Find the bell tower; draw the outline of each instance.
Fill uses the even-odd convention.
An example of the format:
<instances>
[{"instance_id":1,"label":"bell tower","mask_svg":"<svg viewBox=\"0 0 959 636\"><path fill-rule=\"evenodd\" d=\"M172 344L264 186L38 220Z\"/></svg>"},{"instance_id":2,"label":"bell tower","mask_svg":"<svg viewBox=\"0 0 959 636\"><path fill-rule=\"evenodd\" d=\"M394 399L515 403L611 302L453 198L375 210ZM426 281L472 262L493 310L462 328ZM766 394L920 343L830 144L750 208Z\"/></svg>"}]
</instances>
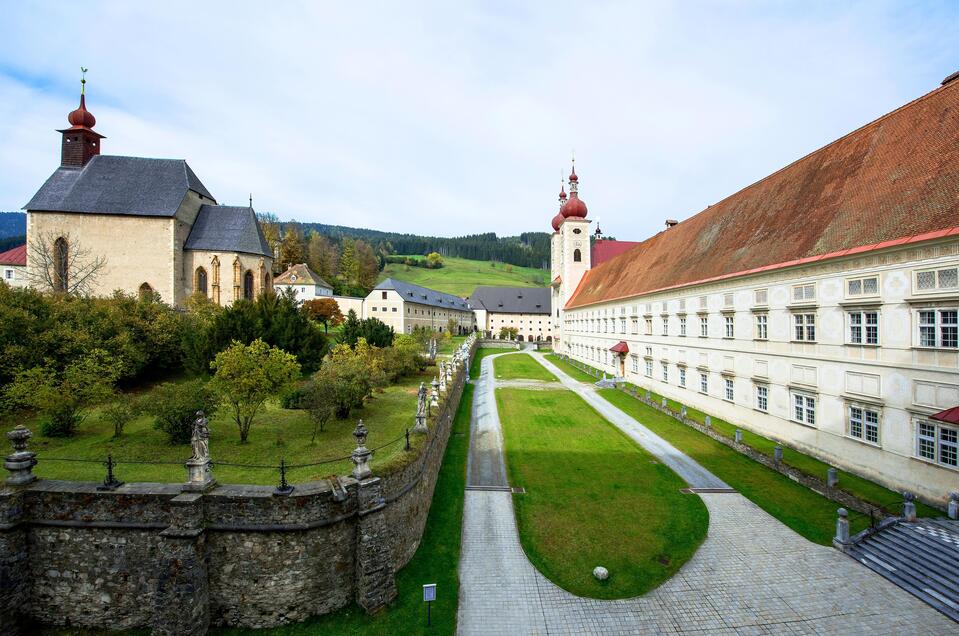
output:
<instances>
[{"instance_id":1,"label":"bell tower","mask_svg":"<svg viewBox=\"0 0 959 636\"><path fill-rule=\"evenodd\" d=\"M563 309L578 287L583 277L591 267L591 248L589 232L590 221L586 219L588 211L585 203L579 198L578 181L574 163L568 181L570 193L567 201L565 191L561 191L560 198L561 207L559 213L553 220L552 224L555 231L551 240L552 262L551 267L554 338L562 333Z\"/></svg>"},{"instance_id":2,"label":"bell tower","mask_svg":"<svg viewBox=\"0 0 959 636\"><path fill-rule=\"evenodd\" d=\"M100 154L100 140L105 137L92 130L96 123L95 117L85 107L85 74L88 69L82 68L81 90L80 103L79 107L68 115L68 123L72 124L70 128L59 130L62 136L61 153L61 167L82 168L95 156Z\"/></svg>"}]
</instances>

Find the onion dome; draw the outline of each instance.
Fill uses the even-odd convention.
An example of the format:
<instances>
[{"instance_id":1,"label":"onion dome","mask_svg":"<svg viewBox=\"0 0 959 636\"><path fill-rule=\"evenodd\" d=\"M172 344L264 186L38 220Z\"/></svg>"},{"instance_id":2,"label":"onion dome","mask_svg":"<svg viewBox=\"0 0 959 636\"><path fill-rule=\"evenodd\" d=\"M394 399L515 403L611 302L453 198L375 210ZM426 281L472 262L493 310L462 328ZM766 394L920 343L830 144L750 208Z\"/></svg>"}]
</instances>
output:
<instances>
[{"instance_id":1,"label":"onion dome","mask_svg":"<svg viewBox=\"0 0 959 636\"><path fill-rule=\"evenodd\" d=\"M561 211L563 218L569 218L573 217L580 218L585 218L588 212L586 204L578 197L578 193L574 192L570 196L569 200L563 207Z\"/></svg>"},{"instance_id":2,"label":"onion dome","mask_svg":"<svg viewBox=\"0 0 959 636\"><path fill-rule=\"evenodd\" d=\"M565 202L567 198L567 195L565 191L565 186L561 186L561 191L559 194L559 199L561 203Z\"/></svg>"},{"instance_id":3,"label":"onion dome","mask_svg":"<svg viewBox=\"0 0 959 636\"><path fill-rule=\"evenodd\" d=\"M559 231L560 226L564 219L564 218L561 212L558 212L551 222L554 231Z\"/></svg>"},{"instance_id":4,"label":"onion dome","mask_svg":"<svg viewBox=\"0 0 959 636\"><path fill-rule=\"evenodd\" d=\"M69 113L68 117L68 121L73 127L92 128L95 126L96 122L94 115L87 110L85 104L85 95L81 94L80 104L77 109Z\"/></svg>"},{"instance_id":5,"label":"onion dome","mask_svg":"<svg viewBox=\"0 0 959 636\"><path fill-rule=\"evenodd\" d=\"M575 166L573 166L569 179L570 182L578 182L578 177L575 172Z\"/></svg>"}]
</instances>

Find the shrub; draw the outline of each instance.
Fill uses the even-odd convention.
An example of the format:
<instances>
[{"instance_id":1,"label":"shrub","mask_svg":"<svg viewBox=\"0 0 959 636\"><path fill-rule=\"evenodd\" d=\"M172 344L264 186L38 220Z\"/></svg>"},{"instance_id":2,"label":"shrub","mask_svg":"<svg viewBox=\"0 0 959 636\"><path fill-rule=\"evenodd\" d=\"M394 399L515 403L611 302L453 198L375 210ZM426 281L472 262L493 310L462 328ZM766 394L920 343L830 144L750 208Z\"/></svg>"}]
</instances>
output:
<instances>
[{"instance_id":1,"label":"shrub","mask_svg":"<svg viewBox=\"0 0 959 636\"><path fill-rule=\"evenodd\" d=\"M283 409L293 410L304 408L304 401L306 394L306 389L305 385L299 385L281 394L280 399L280 404Z\"/></svg>"},{"instance_id":2,"label":"shrub","mask_svg":"<svg viewBox=\"0 0 959 636\"><path fill-rule=\"evenodd\" d=\"M343 324L339 342L354 347L359 339L363 339L370 345L382 348L389 347L392 343L395 335L393 328L375 318L359 320L354 310L350 310Z\"/></svg>"},{"instance_id":3,"label":"shrub","mask_svg":"<svg viewBox=\"0 0 959 636\"><path fill-rule=\"evenodd\" d=\"M65 400L58 403L47 410L41 424L41 431L44 436L49 437L69 437L73 436L83 419L78 409L74 408L68 401Z\"/></svg>"},{"instance_id":4,"label":"shrub","mask_svg":"<svg viewBox=\"0 0 959 636\"><path fill-rule=\"evenodd\" d=\"M114 429L114 438L120 437L127 423L137 417L139 413L139 404L132 400L126 399L122 397L109 404L103 409L102 416Z\"/></svg>"},{"instance_id":5,"label":"shrub","mask_svg":"<svg viewBox=\"0 0 959 636\"><path fill-rule=\"evenodd\" d=\"M400 334L395 337L392 346L382 350L384 371L391 382L400 377L412 375L423 371L429 362L422 354L424 347L414 335Z\"/></svg>"},{"instance_id":6,"label":"shrub","mask_svg":"<svg viewBox=\"0 0 959 636\"><path fill-rule=\"evenodd\" d=\"M178 383L163 383L156 387L151 395L151 399L144 406L144 411L155 418L154 428L167 434L170 444L182 444L189 443L192 435L193 423L197 412L202 410L208 418L212 418L218 408L218 398L203 379L194 379L189 381Z\"/></svg>"}]
</instances>

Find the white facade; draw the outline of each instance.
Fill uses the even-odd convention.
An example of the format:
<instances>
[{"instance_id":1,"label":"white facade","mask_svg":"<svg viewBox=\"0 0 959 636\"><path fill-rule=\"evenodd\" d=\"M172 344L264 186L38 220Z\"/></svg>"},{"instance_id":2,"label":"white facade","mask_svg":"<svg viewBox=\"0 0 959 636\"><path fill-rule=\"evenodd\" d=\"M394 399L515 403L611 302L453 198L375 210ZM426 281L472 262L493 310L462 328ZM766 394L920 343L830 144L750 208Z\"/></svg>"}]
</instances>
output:
<instances>
[{"instance_id":1,"label":"white facade","mask_svg":"<svg viewBox=\"0 0 959 636\"><path fill-rule=\"evenodd\" d=\"M26 267L22 265L11 265L5 264L0 266L0 280L12 287L27 287L27 282Z\"/></svg>"},{"instance_id":2,"label":"white facade","mask_svg":"<svg viewBox=\"0 0 959 636\"><path fill-rule=\"evenodd\" d=\"M274 288L277 293L282 293L289 289L293 291L295 299L297 303L322 298L331 298L333 295L333 289L317 284L310 283L301 285L294 282L289 284L274 284Z\"/></svg>"},{"instance_id":3,"label":"white facade","mask_svg":"<svg viewBox=\"0 0 959 636\"><path fill-rule=\"evenodd\" d=\"M959 348L957 342L959 303L959 240L951 238L879 250L868 253L590 305L561 312L560 351L593 366L625 376L626 380L798 449L897 490L909 490L941 503L959 486L959 428L938 424L927 416L959 404ZM562 238L568 219L554 238L554 277L557 269L557 242L568 247ZM619 341L627 342L630 353L622 358L608 350ZM570 296L565 280L555 290L560 296Z\"/></svg>"}]
</instances>

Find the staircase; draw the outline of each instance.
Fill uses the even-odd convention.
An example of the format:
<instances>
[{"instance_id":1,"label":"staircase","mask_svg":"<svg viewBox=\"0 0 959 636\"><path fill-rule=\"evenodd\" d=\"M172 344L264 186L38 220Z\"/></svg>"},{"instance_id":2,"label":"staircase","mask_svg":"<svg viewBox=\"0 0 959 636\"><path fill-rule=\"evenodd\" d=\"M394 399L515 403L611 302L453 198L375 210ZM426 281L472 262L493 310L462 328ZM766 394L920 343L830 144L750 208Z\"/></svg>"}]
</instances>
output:
<instances>
[{"instance_id":1,"label":"staircase","mask_svg":"<svg viewBox=\"0 0 959 636\"><path fill-rule=\"evenodd\" d=\"M887 526L851 545L844 550L850 556L912 594L955 621L959 622L959 521L947 519L929 519L924 518L911 523L900 521Z\"/></svg>"}]
</instances>

